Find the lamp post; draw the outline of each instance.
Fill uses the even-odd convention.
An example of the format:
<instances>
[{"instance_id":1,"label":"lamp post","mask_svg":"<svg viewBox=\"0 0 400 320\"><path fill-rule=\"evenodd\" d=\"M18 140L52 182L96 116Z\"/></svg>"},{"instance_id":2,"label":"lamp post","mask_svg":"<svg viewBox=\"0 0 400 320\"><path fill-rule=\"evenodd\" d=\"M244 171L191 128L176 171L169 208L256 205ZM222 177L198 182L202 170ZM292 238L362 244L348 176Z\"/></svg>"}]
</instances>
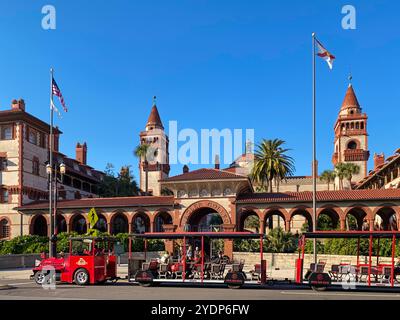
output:
<instances>
[{"instance_id":1,"label":"lamp post","mask_svg":"<svg viewBox=\"0 0 400 320\"><path fill-rule=\"evenodd\" d=\"M50 163L46 163L46 172L48 177L49 187L49 197L50 201L49 205L50 223L50 228L49 251L49 257L56 257L56 253L57 229L57 221L56 217L57 209L58 187L58 183L63 183L63 177L66 172L66 167L64 163L59 164L57 163L54 164L54 168ZM58 174L60 172L61 180L58 179ZM54 202L52 204L52 197ZM53 195L53 197L50 196Z\"/></svg>"}]
</instances>

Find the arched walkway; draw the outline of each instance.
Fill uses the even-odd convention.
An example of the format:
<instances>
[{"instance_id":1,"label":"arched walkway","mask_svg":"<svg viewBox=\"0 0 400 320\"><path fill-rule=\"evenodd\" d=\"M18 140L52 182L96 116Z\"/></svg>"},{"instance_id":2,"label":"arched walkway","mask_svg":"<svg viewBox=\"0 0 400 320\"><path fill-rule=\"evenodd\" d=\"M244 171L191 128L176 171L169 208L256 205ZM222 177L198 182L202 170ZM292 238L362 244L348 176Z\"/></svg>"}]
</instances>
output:
<instances>
[{"instance_id":1,"label":"arched walkway","mask_svg":"<svg viewBox=\"0 0 400 320\"><path fill-rule=\"evenodd\" d=\"M281 210L277 209L271 209L266 212L266 213L264 217L264 222L265 230L261 230L261 232L266 233L270 231L275 228L281 228L285 230L287 229L286 219L284 214L283 214Z\"/></svg>"},{"instance_id":2,"label":"arched walkway","mask_svg":"<svg viewBox=\"0 0 400 320\"><path fill-rule=\"evenodd\" d=\"M74 231L78 233L79 234L85 234L87 231L87 225L85 217L81 214L75 214L77 215L73 216L70 223L71 223L71 231Z\"/></svg>"},{"instance_id":3,"label":"arched walkway","mask_svg":"<svg viewBox=\"0 0 400 320\"><path fill-rule=\"evenodd\" d=\"M38 214L34 216L31 221L31 234L34 235L44 236L48 236L48 226L46 218L41 214Z\"/></svg>"},{"instance_id":4,"label":"arched walkway","mask_svg":"<svg viewBox=\"0 0 400 320\"><path fill-rule=\"evenodd\" d=\"M123 213L119 212L115 214L114 214L111 220L111 234L114 235L121 233L128 233L129 229L128 224L128 220L126 216Z\"/></svg>"},{"instance_id":5,"label":"arched walkway","mask_svg":"<svg viewBox=\"0 0 400 320\"><path fill-rule=\"evenodd\" d=\"M142 212L139 212L135 214L132 219L132 232L135 233L140 234L151 231L150 230L150 220L146 213Z\"/></svg>"},{"instance_id":6,"label":"arched walkway","mask_svg":"<svg viewBox=\"0 0 400 320\"><path fill-rule=\"evenodd\" d=\"M98 217L99 219L93 228L101 232L106 232L108 231L107 226L107 221L106 217L102 214L99 214L98 212Z\"/></svg>"},{"instance_id":7,"label":"arched walkway","mask_svg":"<svg viewBox=\"0 0 400 320\"><path fill-rule=\"evenodd\" d=\"M164 232L164 230L163 225L168 224L172 224L173 222L173 220L171 216L168 212L159 212L156 216L154 220L154 232Z\"/></svg>"},{"instance_id":8,"label":"arched walkway","mask_svg":"<svg viewBox=\"0 0 400 320\"><path fill-rule=\"evenodd\" d=\"M180 222L180 226L186 231L218 231L222 230L222 224L228 225L232 223L229 215L225 208L213 201L202 200L194 203L187 208L183 214Z\"/></svg>"},{"instance_id":9,"label":"arched walkway","mask_svg":"<svg viewBox=\"0 0 400 320\"><path fill-rule=\"evenodd\" d=\"M65 217L62 214L58 213L57 212L56 220L57 218L56 229L57 227L56 233L59 234L57 233L67 232L67 225Z\"/></svg>"},{"instance_id":10,"label":"arched walkway","mask_svg":"<svg viewBox=\"0 0 400 320\"><path fill-rule=\"evenodd\" d=\"M340 218L338 213L332 208L324 208L319 212L317 220L317 230L325 231L338 229L340 226Z\"/></svg>"},{"instance_id":11,"label":"arched walkway","mask_svg":"<svg viewBox=\"0 0 400 320\"><path fill-rule=\"evenodd\" d=\"M313 220L311 215L309 211L305 208L297 208L292 211L290 218L291 225L290 228L292 232L298 232L307 231L311 232L313 229Z\"/></svg>"},{"instance_id":12,"label":"arched walkway","mask_svg":"<svg viewBox=\"0 0 400 320\"><path fill-rule=\"evenodd\" d=\"M374 222L374 229L377 230L383 230L387 231L391 230L396 231L398 230L397 219L396 213L394 209L390 207L383 207L376 211Z\"/></svg>"},{"instance_id":13,"label":"arched walkway","mask_svg":"<svg viewBox=\"0 0 400 320\"><path fill-rule=\"evenodd\" d=\"M345 220L346 226L346 230L350 231L351 230L369 230L369 226L370 222L367 218L367 214L366 213L362 208L358 207L354 207L347 211L346 216L346 222Z\"/></svg>"},{"instance_id":14,"label":"arched walkway","mask_svg":"<svg viewBox=\"0 0 400 320\"><path fill-rule=\"evenodd\" d=\"M260 219L258 215L255 211L248 209L242 211L239 216L239 220L238 231L249 231L257 233L260 231Z\"/></svg>"}]
</instances>

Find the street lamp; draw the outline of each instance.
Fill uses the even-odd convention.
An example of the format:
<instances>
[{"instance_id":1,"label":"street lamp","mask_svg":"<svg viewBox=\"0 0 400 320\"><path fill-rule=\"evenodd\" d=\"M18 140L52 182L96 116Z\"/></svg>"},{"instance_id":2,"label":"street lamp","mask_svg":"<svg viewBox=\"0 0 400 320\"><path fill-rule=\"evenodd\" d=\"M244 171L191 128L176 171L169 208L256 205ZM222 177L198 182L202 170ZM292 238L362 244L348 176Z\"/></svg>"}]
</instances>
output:
<instances>
[{"instance_id":1,"label":"street lamp","mask_svg":"<svg viewBox=\"0 0 400 320\"><path fill-rule=\"evenodd\" d=\"M66 172L66 166L63 162L59 164L55 163L53 168L48 161L46 164L46 172L48 176L49 188L49 196L50 204L49 202L50 225L49 253L49 257L56 257L57 225L56 212L57 214L58 183L63 183L63 177ZM59 171L61 176L61 180L59 180L57 175ZM53 192L53 201L51 196ZM53 202L54 200L54 204L50 202Z\"/></svg>"}]
</instances>

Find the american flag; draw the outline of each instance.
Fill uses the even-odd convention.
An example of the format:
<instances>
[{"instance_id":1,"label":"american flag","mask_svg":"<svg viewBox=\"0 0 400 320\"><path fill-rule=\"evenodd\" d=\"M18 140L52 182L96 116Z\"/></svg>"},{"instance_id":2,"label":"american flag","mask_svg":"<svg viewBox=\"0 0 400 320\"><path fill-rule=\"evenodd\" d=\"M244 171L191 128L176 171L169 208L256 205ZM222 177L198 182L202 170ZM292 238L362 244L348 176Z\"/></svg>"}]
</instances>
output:
<instances>
[{"instance_id":1,"label":"american flag","mask_svg":"<svg viewBox=\"0 0 400 320\"><path fill-rule=\"evenodd\" d=\"M59 97L59 99L62 105L65 112L69 111L68 110L65 103L64 99L60 90L55 80L53 78L52 80L52 92L55 96Z\"/></svg>"}]
</instances>

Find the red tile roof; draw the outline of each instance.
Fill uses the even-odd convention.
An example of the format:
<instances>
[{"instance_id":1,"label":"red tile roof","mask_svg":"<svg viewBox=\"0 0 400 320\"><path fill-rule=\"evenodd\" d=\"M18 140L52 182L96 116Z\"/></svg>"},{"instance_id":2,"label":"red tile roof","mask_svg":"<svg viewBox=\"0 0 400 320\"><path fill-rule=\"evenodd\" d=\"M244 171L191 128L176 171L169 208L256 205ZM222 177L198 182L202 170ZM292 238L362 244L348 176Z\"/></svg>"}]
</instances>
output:
<instances>
[{"instance_id":1,"label":"red tile roof","mask_svg":"<svg viewBox=\"0 0 400 320\"><path fill-rule=\"evenodd\" d=\"M203 168L196 170L192 171L171 177L161 180L163 182L182 181L205 180L209 180L230 179L247 179L247 177L242 175L235 174L227 171L209 168Z\"/></svg>"},{"instance_id":2,"label":"red tile roof","mask_svg":"<svg viewBox=\"0 0 400 320\"><path fill-rule=\"evenodd\" d=\"M341 109L346 109L350 107L360 107L359 103L356 96L353 88L351 84L350 84L346 92L346 93Z\"/></svg>"},{"instance_id":3,"label":"red tile roof","mask_svg":"<svg viewBox=\"0 0 400 320\"><path fill-rule=\"evenodd\" d=\"M174 196L138 196L136 197L123 197L101 198L86 198L74 200L66 200L58 201L56 206L60 209L69 208L80 208L103 207L128 207L151 206L174 206ZM40 202L36 202L19 207L14 209L22 211L24 210L39 209L48 209L48 201L42 201Z\"/></svg>"},{"instance_id":4,"label":"red tile roof","mask_svg":"<svg viewBox=\"0 0 400 320\"><path fill-rule=\"evenodd\" d=\"M164 128L163 127L159 113L157 108L156 105L153 105L150 115L147 122L147 126L151 125L158 126L162 128Z\"/></svg>"},{"instance_id":5,"label":"red tile roof","mask_svg":"<svg viewBox=\"0 0 400 320\"><path fill-rule=\"evenodd\" d=\"M316 197L318 201L349 201L372 200L400 200L400 189L374 189L370 190L348 190L326 191L318 191ZM282 202L312 202L312 192L306 191L308 192L298 192L276 193L265 193L243 194L236 199L238 203Z\"/></svg>"}]
</instances>

